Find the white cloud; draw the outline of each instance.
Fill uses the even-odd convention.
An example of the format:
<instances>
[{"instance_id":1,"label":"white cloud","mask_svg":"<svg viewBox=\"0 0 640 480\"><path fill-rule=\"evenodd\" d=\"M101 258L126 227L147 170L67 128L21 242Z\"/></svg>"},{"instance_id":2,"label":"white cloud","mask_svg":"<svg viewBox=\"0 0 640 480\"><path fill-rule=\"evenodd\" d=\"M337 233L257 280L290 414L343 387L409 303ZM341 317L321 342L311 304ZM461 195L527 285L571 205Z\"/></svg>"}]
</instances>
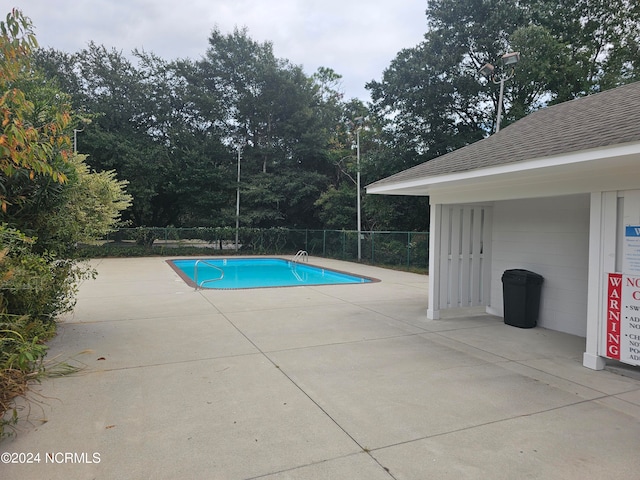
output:
<instances>
[{"instance_id":1,"label":"white cloud","mask_svg":"<svg viewBox=\"0 0 640 480\"><path fill-rule=\"evenodd\" d=\"M368 81L381 78L382 72L401 49L417 46L426 31L426 0L311 0L193 0L189 1L161 0L14 0L16 6L33 21L40 46L71 52L84 48L90 41L128 53L136 48L152 52L166 59L187 57L197 59L206 53L210 31L217 26L224 33L231 33L234 27L247 27L250 37L259 42L272 41L276 55L303 66L306 73L311 74L320 66L330 67L343 77L343 85L347 97L369 98L364 87Z\"/></svg>"}]
</instances>

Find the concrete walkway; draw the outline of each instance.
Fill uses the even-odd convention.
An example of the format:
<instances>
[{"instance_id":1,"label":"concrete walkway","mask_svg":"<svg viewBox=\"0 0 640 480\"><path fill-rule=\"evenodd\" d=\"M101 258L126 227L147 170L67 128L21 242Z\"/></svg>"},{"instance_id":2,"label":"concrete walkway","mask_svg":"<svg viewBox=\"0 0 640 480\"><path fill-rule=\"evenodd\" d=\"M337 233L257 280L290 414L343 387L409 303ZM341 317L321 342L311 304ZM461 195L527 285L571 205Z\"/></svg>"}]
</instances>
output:
<instances>
[{"instance_id":1,"label":"concrete walkway","mask_svg":"<svg viewBox=\"0 0 640 480\"><path fill-rule=\"evenodd\" d=\"M580 366L585 339L542 329L517 329L489 315L469 315L435 321L426 320L427 276L317 258L309 262L382 279L373 284L225 291L195 291L187 286L161 258L96 260L99 277L82 285L76 311L61 324L49 356L75 357L86 364L83 374L47 380L35 387L28 425L23 425L16 438L0 442L0 451L39 454L40 464L0 464L0 479L13 479L359 479L374 480L395 479L640 479L640 381L607 371L592 371Z\"/></svg>"}]
</instances>

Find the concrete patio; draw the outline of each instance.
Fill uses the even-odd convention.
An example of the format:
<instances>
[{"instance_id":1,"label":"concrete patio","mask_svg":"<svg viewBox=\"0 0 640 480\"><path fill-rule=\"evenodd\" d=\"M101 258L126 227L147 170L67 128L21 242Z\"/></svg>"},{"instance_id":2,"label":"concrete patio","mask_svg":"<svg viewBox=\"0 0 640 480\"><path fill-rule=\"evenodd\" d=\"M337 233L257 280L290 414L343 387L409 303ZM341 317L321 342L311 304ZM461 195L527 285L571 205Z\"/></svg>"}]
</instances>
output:
<instances>
[{"instance_id":1,"label":"concrete patio","mask_svg":"<svg viewBox=\"0 0 640 480\"><path fill-rule=\"evenodd\" d=\"M39 453L40 464L0 464L1 479L270 479L403 479L640 479L640 381L608 371L592 371L581 366L585 339L539 328L519 329L505 325L502 319L469 311L436 321L426 319L428 276L311 257L310 263L382 279L381 283L350 285L223 291L190 289L161 258L95 260L99 277L81 285L77 307L59 326L59 334L51 343L50 357L75 358L87 365L79 375L46 380L34 388L28 425L23 423L16 437L0 442L0 452Z\"/></svg>"}]
</instances>

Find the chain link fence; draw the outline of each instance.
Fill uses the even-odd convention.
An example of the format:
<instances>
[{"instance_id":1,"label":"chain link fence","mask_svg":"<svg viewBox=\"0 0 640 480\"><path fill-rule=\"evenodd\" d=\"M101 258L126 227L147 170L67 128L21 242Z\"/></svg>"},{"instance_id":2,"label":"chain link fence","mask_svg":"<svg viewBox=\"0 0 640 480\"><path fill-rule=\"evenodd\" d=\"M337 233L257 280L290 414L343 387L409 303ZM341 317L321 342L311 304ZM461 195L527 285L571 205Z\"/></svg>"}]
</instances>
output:
<instances>
[{"instance_id":1,"label":"chain link fence","mask_svg":"<svg viewBox=\"0 0 640 480\"><path fill-rule=\"evenodd\" d=\"M94 252L100 253L100 249L113 251L126 246L155 250L159 250L164 254L179 254L186 249L196 254L201 249L203 254L209 255L230 254L257 254L292 255L301 250L305 250L311 255L358 262L358 231L338 230L319 230L276 228L266 229L224 227L214 228L157 228L141 227L139 228L123 228L105 237L99 247L93 247ZM419 269L426 269L428 265L428 255L429 233L424 232L367 231L361 232L360 245L361 261L369 264L395 266Z\"/></svg>"}]
</instances>

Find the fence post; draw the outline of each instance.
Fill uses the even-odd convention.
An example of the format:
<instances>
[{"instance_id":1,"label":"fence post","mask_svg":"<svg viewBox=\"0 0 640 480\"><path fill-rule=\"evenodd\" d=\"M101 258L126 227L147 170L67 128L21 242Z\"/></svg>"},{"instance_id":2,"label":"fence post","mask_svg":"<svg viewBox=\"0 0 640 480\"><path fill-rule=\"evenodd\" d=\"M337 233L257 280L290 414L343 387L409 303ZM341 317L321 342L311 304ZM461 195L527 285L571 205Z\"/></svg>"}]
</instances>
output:
<instances>
[{"instance_id":1,"label":"fence post","mask_svg":"<svg viewBox=\"0 0 640 480\"><path fill-rule=\"evenodd\" d=\"M347 243L346 235L346 231L343 230L342 233L341 238L342 236L342 259L345 259L346 257L346 241Z\"/></svg>"},{"instance_id":2,"label":"fence post","mask_svg":"<svg viewBox=\"0 0 640 480\"><path fill-rule=\"evenodd\" d=\"M326 230L323 230L323 257L326 257Z\"/></svg>"},{"instance_id":3,"label":"fence post","mask_svg":"<svg viewBox=\"0 0 640 480\"><path fill-rule=\"evenodd\" d=\"M411 232L407 232L407 267L410 267L410 262L411 250L410 252L411 244Z\"/></svg>"},{"instance_id":4,"label":"fence post","mask_svg":"<svg viewBox=\"0 0 640 480\"><path fill-rule=\"evenodd\" d=\"M371 263L374 264L375 264L375 248L374 243L375 245L374 238L374 231L371 231Z\"/></svg>"}]
</instances>

